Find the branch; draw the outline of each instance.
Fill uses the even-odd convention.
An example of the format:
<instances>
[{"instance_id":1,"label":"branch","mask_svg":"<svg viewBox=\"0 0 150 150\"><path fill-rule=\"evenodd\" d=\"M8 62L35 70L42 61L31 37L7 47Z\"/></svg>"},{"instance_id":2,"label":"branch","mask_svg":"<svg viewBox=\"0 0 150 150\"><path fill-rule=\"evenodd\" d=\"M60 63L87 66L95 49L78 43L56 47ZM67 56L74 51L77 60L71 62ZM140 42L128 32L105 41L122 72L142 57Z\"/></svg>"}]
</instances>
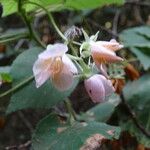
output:
<instances>
[{"instance_id":1,"label":"branch","mask_svg":"<svg viewBox=\"0 0 150 150\"><path fill-rule=\"evenodd\" d=\"M106 27L103 26L99 24L93 20L89 19L87 19L88 22L94 25L94 26L99 28L105 31L111 35L115 36L113 37L118 37L118 35L111 30L106 28Z\"/></svg>"},{"instance_id":2,"label":"branch","mask_svg":"<svg viewBox=\"0 0 150 150\"><path fill-rule=\"evenodd\" d=\"M114 33L113 38L115 38L118 32L117 33L118 29L118 25L120 14L120 12L122 11L118 10L115 15L113 20L112 31Z\"/></svg>"},{"instance_id":3,"label":"branch","mask_svg":"<svg viewBox=\"0 0 150 150\"><path fill-rule=\"evenodd\" d=\"M15 150L13 149L20 150L31 146L31 141L30 140L25 143L18 146L17 145L11 146L6 147L5 150Z\"/></svg>"},{"instance_id":4,"label":"branch","mask_svg":"<svg viewBox=\"0 0 150 150\"><path fill-rule=\"evenodd\" d=\"M150 7L150 3L146 2L139 2L132 0L134 1L128 1L124 3L126 4L137 5Z\"/></svg>"},{"instance_id":5,"label":"branch","mask_svg":"<svg viewBox=\"0 0 150 150\"><path fill-rule=\"evenodd\" d=\"M149 138L150 138L150 132L145 129L139 122L137 118L135 113L128 104L127 104L123 94L122 92L120 95L121 100L128 112L133 122L136 126L143 134Z\"/></svg>"}]
</instances>

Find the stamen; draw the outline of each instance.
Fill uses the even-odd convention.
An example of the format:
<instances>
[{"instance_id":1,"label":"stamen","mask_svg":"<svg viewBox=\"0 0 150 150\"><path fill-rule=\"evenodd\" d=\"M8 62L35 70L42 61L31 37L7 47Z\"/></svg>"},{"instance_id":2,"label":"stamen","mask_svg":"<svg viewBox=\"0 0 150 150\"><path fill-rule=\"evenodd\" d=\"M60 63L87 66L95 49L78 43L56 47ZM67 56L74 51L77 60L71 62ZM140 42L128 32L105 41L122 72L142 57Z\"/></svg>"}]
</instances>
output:
<instances>
[{"instance_id":1,"label":"stamen","mask_svg":"<svg viewBox=\"0 0 150 150\"><path fill-rule=\"evenodd\" d=\"M57 74L61 72L63 67L63 65L61 57L58 57L54 58L54 59L52 63L50 69L53 74Z\"/></svg>"}]
</instances>

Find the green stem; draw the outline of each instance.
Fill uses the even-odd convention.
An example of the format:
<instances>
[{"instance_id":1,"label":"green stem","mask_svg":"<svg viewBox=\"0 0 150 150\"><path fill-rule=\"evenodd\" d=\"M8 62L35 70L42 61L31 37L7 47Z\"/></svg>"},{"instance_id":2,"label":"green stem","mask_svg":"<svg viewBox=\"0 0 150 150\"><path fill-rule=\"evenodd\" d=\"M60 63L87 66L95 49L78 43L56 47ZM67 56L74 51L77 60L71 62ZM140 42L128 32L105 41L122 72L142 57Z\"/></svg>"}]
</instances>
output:
<instances>
[{"instance_id":1,"label":"green stem","mask_svg":"<svg viewBox=\"0 0 150 150\"><path fill-rule=\"evenodd\" d=\"M24 34L22 35L18 35L13 37L9 37L6 39L0 39L0 43L5 43L17 40L21 38L26 38L30 36L28 34Z\"/></svg>"},{"instance_id":2,"label":"green stem","mask_svg":"<svg viewBox=\"0 0 150 150\"><path fill-rule=\"evenodd\" d=\"M29 19L26 14L25 10L21 7L23 7L22 3L23 4L21 1L22 0L18 0L18 13L19 11L21 15L29 30L31 38L33 38L41 47L46 48L46 47L41 41L33 29Z\"/></svg>"},{"instance_id":3,"label":"green stem","mask_svg":"<svg viewBox=\"0 0 150 150\"><path fill-rule=\"evenodd\" d=\"M54 27L57 32L64 41L69 41L67 39L59 29L55 22L55 21L52 15L51 14L46 8L39 4L34 2L28 1L28 3L35 5L41 8L47 13L48 17L48 18Z\"/></svg>"},{"instance_id":4,"label":"green stem","mask_svg":"<svg viewBox=\"0 0 150 150\"><path fill-rule=\"evenodd\" d=\"M32 80L33 80L34 76L30 76L30 77L21 82L9 90L1 94L0 93L0 98L1 98L9 94L10 94L15 91L22 87L26 84Z\"/></svg>"},{"instance_id":5,"label":"green stem","mask_svg":"<svg viewBox=\"0 0 150 150\"><path fill-rule=\"evenodd\" d=\"M77 120L77 118L75 112L72 107L71 103L69 99L68 99L65 101L66 107L70 115L69 118L69 120L71 124L76 120Z\"/></svg>"}]
</instances>

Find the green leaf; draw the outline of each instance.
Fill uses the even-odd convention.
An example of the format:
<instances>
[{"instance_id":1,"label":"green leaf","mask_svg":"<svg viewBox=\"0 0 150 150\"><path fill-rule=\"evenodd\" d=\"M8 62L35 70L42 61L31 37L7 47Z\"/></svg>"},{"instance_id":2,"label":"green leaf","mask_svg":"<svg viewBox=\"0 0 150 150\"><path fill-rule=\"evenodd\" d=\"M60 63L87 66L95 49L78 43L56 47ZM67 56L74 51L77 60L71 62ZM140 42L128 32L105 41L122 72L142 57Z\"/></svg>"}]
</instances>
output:
<instances>
[{"instance_id":1,"label":"green leaf","mask_svg":"<svg viewBox=\"0 0 150 150\"><path fill-rule=\"evenodd\" d=\"M66 4L64 5L68 8L79 9L87 9L101 7L101 6L111 4L111 3L116 4L121 4L125 1L123 0L109 0L105 1L101 0L93 0L95 1L91 0L86 1L88 0L66 0Z\"/></svg>"},{"instance_id":2,"label":"green leaf","mask_svg":"<svg viewBox=\"0 0 150 150\"><path fill-rule=\"evenodd\" d=\"M145 52L143 52L147 49L145 48L140 48L132 47L130 48L131 50L137 57L139 59L145 70L148 70L150 67L150 58L149 54L145 54ZM148 49L147 53L149 53L150 49Z\"/></svg>"},{"instance_id":3,"label":"green leaf","mask_svg":"<svg viewBox=\"0 0 150 150\"><path fill-rule=\"evenodd\" d=\"M10 66L2 66L4 67L0 67L0 81L3 82L11 82L12 80L12 79L9 73L10 73Z\"/></svg>"},{"instance_id":4,"label":"green leaf","mask_svg":"<svg viewBox=\"0 0 150 150\"><path fill-rule=\"evenodd\" d=\"M36 88L35 85L35 81L33 81L27 84L22 88L21 88L14 93L13 94L11 98L11 100L7 110L7 114L8 113L21 109L28 108L48 108L52 107L58 103L59 102L65 100L65 98L69 96L76 86L78 82L78 81L76 78L74 85L68 91L64 92L60 92L55 89L49 80L42 86L40 88ZM39 53L41 52L41 48L32 48L28 50L19 55L12 65L11 74L11 75L13 79L13 87L14 87L21 82L27 79L32 77L33 74L32 71L33 64L37 58Z\"/></svg>"},{"instance_id":5,"label":"green leaf","mask_svg":"<svg viewBox=\"0 0 150 150\"><path fill-rule=\"evenodd\" d=\"M120 35L120 38L125 46L129 48L137 57L143 66L145 70L148 70L150 66L150 39L149 35L150 31L150 26L143 26L139 27L136 27L124 30Z\"/></svg>"},{"instance_id":6,"label":"green leaf","mask_svg":"<svg viewBox=\"0 0 150 150\"><path fill-rule=\"evenodd\" d=\"M15 12L17 12L17 2L14 0L0 0L0 1L2 4L3 8L3 12L2 16L6 16L11 14Z\"/></svg>"},{"instance_id":7,"label":"green leaf","mask_svg":"<svg viewBox=\"0 0 150 150\"><path fill-rule=\"evenodd\" d=\"M150 30L150 27L148 26L140 26L142 27L137 27L125 29L125 30L121 32L119 36L122 41L126 47L132 47L143 46L149 44L150 40L150 39L149 39L142 35L145 33L144 31Z\"/></svg>"},{"instance_id":8,"label":"green leaf","mask_svg":"<svg viewBox=\"0 0 150 150\"><path fill-rule=\"evenodd\" d=\"M110 100L104 103L101 103L92 108L85 113L81 115L81 118L84 120L91 121L95 121L106 122L110 117L114 111L116 106L119 104L120 100L119 96L115 94L113 95L108 99Z\"/></svg>"},{"instance_id":9,"label":"green leaf","mask_svg":"<svg viewBox=\"0 0 150 150\"><path fill-rule=\"evenodd\" d=\"M121 4L125 1L123 0L107 0L107 2L102 0L88 0L88 3L87 0L55 0L30 0L31 2L35 2L47 8L51 11L60 11L60 9L79 9L77 10L85 9L101 7L101 6L106 5L113 3L117 4ZM4 10L3 16L6 16L11 14L17 12L17 1L15 0L8 0L10 1L4 0L0 0L1 3L3 4ZM27 3L24 8L25 8L27 12L35 10L36 12L38 8L38 7Z\"/></svg>"},{"instance_id":10,"label":"green leaf","mask_svg":"<svg viewBox=\"0 0 150 150\"><path fill-rule=\"evenodd\" d=\"M149 110L150 106L150 98L149 94L150 90L150 74L147 74L143 76L138 80L133 82L128 83L125 87L123 91L125 99L130 105L133 111L134 111L139 122L147 131L150 131L150 114ZM148 138L141 133L142 132L138 130L140 129L137 129L131 120L126 120L128 121L123 120L121 124L124 130L128 130L129 131L134 135L136 136L140 143L144 144L145 146L150 147L150 143L149 138Z\"/></svg>"},{"instance_id":11,"label":"green leaf","mask_svg":"<svg viewBox=\"0 0 150 150\"><path fill-rule=\"evenodd\" d=\"M107 139L118 138L120 133L120 128L108 125L104 123L94 122L84 123L86 122L80 123L77 122L70 126L61 125L56 117L52 115L50 115L48 116L42 120L40 122L37 126L37 127L32 139L33 145L32 145L34 150L60 150L61 147L61 150L77 150L85 144L87 139L95 134L100 134L98 135L103 136ZM112 131L112 135L108 133Z\"/></svg>"},{"instance_id":12,"label":"green leaf","mask_svg":"<svg viewBox=\"0 0 150 150\"><path fill-rule=\"evenodd\" d=\"M143 76L138 80L133 82L129 82L125 87L123 90L124 95L126 100L133 106L134 106L134 105L139 107L139 108L144 110L144 107L147 107L147 103L149 103L150 99L149 93L150 91L150 74L147 74Z\"/></svg>"}]
</instances>

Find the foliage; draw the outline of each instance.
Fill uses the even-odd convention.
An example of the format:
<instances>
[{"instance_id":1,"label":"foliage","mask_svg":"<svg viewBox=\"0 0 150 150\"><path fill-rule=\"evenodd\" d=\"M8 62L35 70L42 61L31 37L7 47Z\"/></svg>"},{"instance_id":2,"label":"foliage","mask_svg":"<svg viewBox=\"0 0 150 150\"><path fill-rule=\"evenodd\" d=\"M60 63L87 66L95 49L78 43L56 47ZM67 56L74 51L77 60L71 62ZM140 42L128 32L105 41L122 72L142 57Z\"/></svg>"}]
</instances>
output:
<instances>
[{"instance_id":1,"label":"foliage","mask_svg":"<svg viewBox=\"0 0 150 150\"><path fill-rule=\"evenodd\" d=\"M120 131L120 129L116 127L110 126L103 123L98 122L94 122L80 123L75 122L73 125L69 126L63 124L61 125L55 115L52 115L50 114L42 120L41 121L37 126L37 128L33 137L33 148L37 150L44 149L42 150L54 149L59 150L61 144L61 149L63 150L67 149L74 150L81 148L85 143L86 139L95 134L98 134L105 137L103 138L106 139L118 138ZM108 134L110 133L107 131L112 131L112 134ZM69 144L68 142L69 140Z\"/></svg>"},{"instance_id":2,"label":"foliage","mask_svg":"<svg viewBox=\"0 0 150 150\"><path fill-rule=\"evenodd\" d=\"M14 13L18 13L24 22L25 28L7 30L0 34L0 44L7 44L8 46L20 40L28 39L28 49L24 49L15 53L15 59L11 66L0 66L0 87L7 83L11 83L11 88L0 94L0 98L10 94L11 96L6 113L8 114L23 109L31 108L34 109L50 109L51 113L42 119L37 125L32 137L32 148L35 150L45 150L52 149L57 150L61 149L78 150L76 149L84 150L88 145L91 139L98 140L96 148L100 147L104 139L118 139L122 130L127 130L136 137L138 141L148 147L150 147L150 143L148 137L141 132L128 116L128 114L122 115L118 110L124 103L120 95L124 95L126 105L131 107L137 116L138 121L146 130L150 130L150 120L149 105L150 99L149 95L150 87L150 76L149 72L150 64L150 26L143 26L126 29L119 34L122 44L113 39L110 41L97 41L99 32L94 35L89 36L84 29L72 28L66 32L68 36L65 36L58 27L51 12L65 10L77 11L97 8L101 6L114 3L117 4L122 4L124 0L109 0L106 2L102 0L74 0L8 0L0 0L4 11L2 16L5 17ZM49 44L48 46L40 39L39 35L34 27L34 18L39 15L41 16L46 14L53 27L62 39L62 43ZM84 112L76 113L72 106L71 102L68 98L75 89L80 81L84 82L85 88L91 99L95 103L100 103ZM128 81L124 70L131 60L121 59L116 51L123 48L123 44L127 52L124 50L127 55L129 49L137 57L136 61L139 60L143 67L139 67L139 71L144 70L142 77L135 81ZM118 113L118 119L115 123L121 127L106 124ZM60 103L65 110L65 113L57 108ZM126 81L127 83L121 93L121 91ZM130 74L134 74L131 70ZM114 94L115 89L117 94Z\"/></svg>"},{"instance_id":3,"label":"foliage","mask_svg":"<svg viewBox=\"0 0 150 150\"><path fill-rule=\"evenodd\" d=\"M150 112L149 114L150 102L149 104L150 98L149 94L150 88L150 74L147 74L143 76L138 80L131 83L131 82L126 85L123 92L124 92L125 98L128 102L136 114L138 118L138 119L142 125L146 130L150 130ZM150 145L149 138L148 138L139 131L138 131L137 127L133 124L132 124L131 120L128 120L125 125L123 122L125 121L120 122L124 130L128 130L129 131L138 138L139 141L147 147L150 147ZM136 87L136 90L132 90L135 89Z\"/></svg>"},{"instance_id":4,"label":"foliage","mask_svg":"<svg viewBox=\"0 0 150 150\"><path fill-rule=\"evenodd\" d=\"M120 35L120 39L122 40L126 47L128 47L131 52L133 52L137 57L143 66L145 70L149 70L148 69L150 66L150 35L149 37L150 33L150 27L148 26L142 26L140 27L136 27L129 29L124 30Z\"/></svg>"},{"instance_id":5,"label":"foliage","mask_svg":"<svg viewBox=\"0 0 150 150\"><path fill-rule=\"evenodd\" d=\"M82 9L95 8L101 6L105 4L115 3L119 4L123 3L123 0L108 0L107 2L101 1L103 0L99 0L91 1L93 0L88 0L88 2L87 4L86 0L79 1L81 0L64 0L66 1L60 0L42 0L44 1L38 0L30 0L30 2L35 2L43 6L48 8L51 11L58 11L64 9ZM7 0L0 0L0 2L2 2L4 9L3 17L11 14L17 12L18 7L17 6L17 1L15 0L5 1ZM24 7L26 10L27 11L31 11L39 9L36 7L38 6L34 6L28 3L29 0L26 0L27 2L26 6Z\"/></svg>"},{"instance_id":6,"label":"foliage","mask_svg":"<svg viewBox=\"0 0 150 150\"><path fill-rule=\"evenodd\" d=\"M78 81L76 79L76 81L71 89L65 92L61 92L57 91L51 84L50 81L46 82L48 83L38 89L35 86L35 81L29 81L24 87L19 89L12 95L10 103L7 110L8 113L21 109L26 108L48 108L52 107L58 103L59 102L65 100L66 97L70 95L70 94L76 86ZM14 88L17 84L22 82L22 81L30 79L33 80L32 69L33 64L36 59L38 54L41 52L41 48L37 47L36 47L29 49L30 50L24 52L19 55L12 65L11 74L11 75L13 79L13 86ZM24 95L24 97L21 96ZM19 74L17 73L20 72Z\"/></svg>"}]
</instances>

